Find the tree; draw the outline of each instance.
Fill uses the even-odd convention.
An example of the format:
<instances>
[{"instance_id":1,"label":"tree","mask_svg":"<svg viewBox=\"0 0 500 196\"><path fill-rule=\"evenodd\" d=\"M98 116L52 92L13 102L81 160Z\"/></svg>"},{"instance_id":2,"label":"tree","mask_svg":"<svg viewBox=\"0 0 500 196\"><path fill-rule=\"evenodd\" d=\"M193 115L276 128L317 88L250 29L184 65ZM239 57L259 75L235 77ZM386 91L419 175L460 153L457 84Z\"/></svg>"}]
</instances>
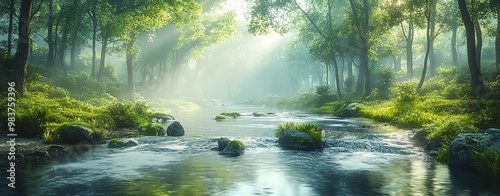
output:
<instances>
[{"instance_id":1,"label":"tree","mask_svg":"<svg viewBox=\"0 0 500 196\"><path fill-rule=\"evenodd\" d=\"M466 31L467 45L468 63L471 76L471 86L476 97L476 98L480 98L485 94L485 89L483 81L481 77L481 70L477 60L476 52L474 23L473 22L466 3L465 0L458 0L458 3L461 15Z\"/></svg>"},{"instance_id":2,"label":"tree","mask_svg":"<svg viewBox=\"0 0 500 196\"><path fill-rule=\"evenodd\" d=\"M15 56L15 68L16 72L14 80L16 83L16 90L19 96L24 96L27 90L26 89L27 70L28 64L28 56L30 45L30 27L32 4L33 0L22 0L21 3L19 19L18 26L18 34L19 34L16 53Z\"/></svg>"}]
</instances>

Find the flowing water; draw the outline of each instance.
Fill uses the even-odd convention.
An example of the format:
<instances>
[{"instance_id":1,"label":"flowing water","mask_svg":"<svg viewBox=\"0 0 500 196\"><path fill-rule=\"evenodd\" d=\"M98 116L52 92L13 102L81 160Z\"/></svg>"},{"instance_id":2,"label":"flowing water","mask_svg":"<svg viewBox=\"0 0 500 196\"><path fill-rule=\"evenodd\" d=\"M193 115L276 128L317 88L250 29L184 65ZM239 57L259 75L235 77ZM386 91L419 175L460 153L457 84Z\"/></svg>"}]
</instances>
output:
<instances>
[{"instance_id":1,"label":"flowing water","mask_svg":"<svg viewBox=\"0 0 500 196\"><path fill-rule=\"evenodd\" d=\"M330 116L313 115L297 112L287 112L269 108L218 104L204 107L196 112L172 112L187 131L184 137L138 137L139 146L123 149L110 149L102 145L75 156L54 160L20 169L16 191L7 190L6 186L1 188L2 192L49 196L50 195L228 195L436 195L494 195L500 193L500 187L473 172L460 171L450 173L448 167L437 163L419 148L414 146L410 139L411 132L384 125L375 125L363 119L340 119ZM279 122L311 122L319 125L327 131L325 141L328 147L321 151L306 152L283 150L278 147L274 132ZM241 140L246 146L245 154L238 157L226 157L211 149L217 146L217 140L220 136ZM225 111L230 112L235 111L243 113L241 117L218 122L212 119L218 114ZM264 117L253 117L252 112L274 112Z\"/></svg>"}]
</instances>

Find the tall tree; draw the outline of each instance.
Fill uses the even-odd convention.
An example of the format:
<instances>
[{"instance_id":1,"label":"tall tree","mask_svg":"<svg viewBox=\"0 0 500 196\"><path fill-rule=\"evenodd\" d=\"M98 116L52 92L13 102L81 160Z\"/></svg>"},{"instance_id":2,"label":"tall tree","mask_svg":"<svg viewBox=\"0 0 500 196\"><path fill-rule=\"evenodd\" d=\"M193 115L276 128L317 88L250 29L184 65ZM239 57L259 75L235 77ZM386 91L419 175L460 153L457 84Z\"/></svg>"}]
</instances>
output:
<instances>
[{"instance_id":1,"label":"tall tree","mask_svg":"<svg viewBox=\"0 0 500 196\"><path fill-rule=\"evenodd\" d=\"M356 30L360 40L360 61L358 79L358 83L356 89L357 94L363 94L368 97L371 93L371 73L368 65L369 63L369 47L370 15L370 5L368 0L363 0L361 4L353 0L349 0L351 6L353 18Z\"/></svg>"},{"instance_id":2,"label":"tall tree","mask_svg":"<svg viewBox=\"0 0 500 196\"><path fill-rule=\"evenodd\" d=\"M26 91L27 68L28 66L28 55L31 41L30 30L31 13L33 0L22 0L21 3L19 18L18 29L19 36L18 39L17 48L15 56L15 68L16 72L14 80L16 83L16 90L21 97L25 95Z\"/></svg>"},{"instance_id":3,"label":"tall tree","mask_svg":"<svg viewBox=\"0 0 500 196\"><path fill-rule=\"evenodd\" d=\"M458 0L458 3L461 15L466 31L467 45L468 63L471 76L471 85L474 94L476 98L480 98L485 94L485 89L483 81L481 75L481 71L480 66L478 63L476 53L474 24L471 18L471 16L465 0Z\"/></svg>"}]
</instances>

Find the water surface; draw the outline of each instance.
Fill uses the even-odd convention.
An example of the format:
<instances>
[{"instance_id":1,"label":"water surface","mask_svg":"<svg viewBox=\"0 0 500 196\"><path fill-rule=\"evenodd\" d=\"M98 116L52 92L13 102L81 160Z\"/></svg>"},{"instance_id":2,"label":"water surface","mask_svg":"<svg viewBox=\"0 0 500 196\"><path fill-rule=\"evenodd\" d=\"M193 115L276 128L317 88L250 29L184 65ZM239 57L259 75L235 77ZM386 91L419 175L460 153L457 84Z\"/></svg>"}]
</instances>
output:
<instances>
[{"instance_id":1,"label":"water surface","mask_svg":"<svg viewBox=\"0 0 500 196\"><path fill-rule=\"evenodd\" d=\"M386 125L372 125L369 121L361 119L339 119L332 116L315 115L291 111L285 111L261 107L229 105L213 105L194 112L174 112L173 114L186 130L186 135L182 137L138 137L139 146L123 149L110 149L103 145L76 156L59 159L25 167L19 172L18 187L15 192L8 190L11 194L21 193L29 195L224 195L473 195L492 195L500 193L500 186L486 180L481 176L473 172L454 172L451 176L447 166L437 163L409 140L410 131L397 129ZM310 122L318 124L328 131L325 141L329 147L321 151L304 152L283 150L278 147L274 132L279 122ZM238 157L225 157L210 149L217 147L217 140L220 136L241 140L246 146L245 155ZM212 119L220 112L241 112L244 116L219 122ZM253 117L252 112L273 113L263 117ZM1 192L7 191L5 186Z\"/></svg>"}]
</instances>

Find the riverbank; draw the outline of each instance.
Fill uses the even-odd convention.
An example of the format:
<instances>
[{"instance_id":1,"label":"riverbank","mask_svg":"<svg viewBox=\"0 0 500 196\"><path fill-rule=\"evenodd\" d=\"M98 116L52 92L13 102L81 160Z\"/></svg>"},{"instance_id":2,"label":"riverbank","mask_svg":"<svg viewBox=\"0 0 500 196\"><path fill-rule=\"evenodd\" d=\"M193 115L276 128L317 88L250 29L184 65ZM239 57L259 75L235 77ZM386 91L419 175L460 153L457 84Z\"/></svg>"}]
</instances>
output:
<instances>
[{"instance_id":1,"label":"riverbank","mask_svg":"<svg viewBox=\"0 0 500 196\"><path fill-rule=\"evenodd\" d=\"M70 157L76 156L85 152L100 144L106 143L106 139L92 143L90 142L81 142L77 144L70 144L60 143L50 144L44 143L43 139L39 138L32 138L16 137L15 140L14 153L16 167L21 168L29 164L45 161L58 158ZM8 142L11 138L3 136L0 139L1 143L0 144L0 154L8 155L12 152L10 143ZM107 131L105 137L110 139L115 138L124 138L132 136L125 131ZM9 157L0 158L0 164L5 170L12 161L7 158Z\"/></svg>"}]
</instances>

